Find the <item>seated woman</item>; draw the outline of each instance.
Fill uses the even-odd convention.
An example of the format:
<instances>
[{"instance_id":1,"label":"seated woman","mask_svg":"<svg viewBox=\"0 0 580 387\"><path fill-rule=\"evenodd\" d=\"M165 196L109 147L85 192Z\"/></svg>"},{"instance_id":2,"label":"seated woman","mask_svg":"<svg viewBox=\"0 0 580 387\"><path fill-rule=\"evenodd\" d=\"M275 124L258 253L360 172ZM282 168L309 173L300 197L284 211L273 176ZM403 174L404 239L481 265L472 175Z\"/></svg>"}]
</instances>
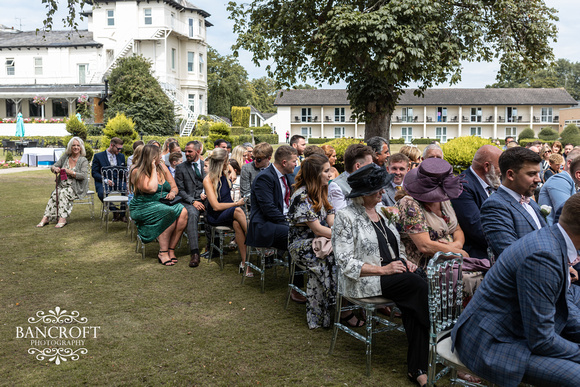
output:
<instances>
[{"instance_id":1,"label":"seated woman","mask_svg":"<svg viewBox=\"0 0 580 387\"><path fill-rule=\"evenodd\" d=\"M336 150L331 146L326 144L321 146L321 148L324 152L327 157L328 157L331 168L332 177L331 180L332 180L339 176L340 173L338 171L335 167L336 159L337 161Z\"/></svg>"},{"instance_id":2,"label":"seated woman","mask_svg":"<svg viewBox=\"0 0 580 387\"><path fill-rule=\"evenodd\" d=\"M227 150L222 148L215 148L210 157L206 159L205 165L209 164L207 174L203 181L204 192L207 196L206 217L207 223L212 226L223 226L232 227L235 231L235 238L241 257L240 270L243 270L246 258L246 247L245 243L247 228L246 216L241 207L246 202L243 198L235 202L232 200L231 193L232 182L227 176L228 167L230 167ZM245 275L249 277L254 276L248 267Z\"/></svg>"},{"instance_id":3,"label":"seated woman","mask_svg":"<svg viewBox=\"0 0 580 387\"><path fill-rule=\"evenodd\" d=\"M328 183L332 177L330 164L327 157L317 154L313 154L302 162L301 167L295 179L294 187L295 191L290 200L288 215L289 222L288 245L288 250L295 262L309 269L309 277L307 285L307 311L306 315L309 328L331 327L331 307L335 303L336 293L336 268L332 252L325 257L318 258L313 249L313 240L317 237L331 238L331 227L334 221L334 210L328 200Z\"/></svg>"},{"instance_id":4,"label":"seated woman","mask_svg":"<svg viewBox=\"0 0 580 387\"><path fill-rule=\"evenodd\" d=\"M408 341L407 360L408 377L423 386L427 381L429 329L428 285L415 271L417 266L406 259L405 248L401 242L395 225L388 221L383 213L377 210L381 205L382 193L390 178L386 170L372 163L361 168L347 178L352 190L347 197L352 198L351 203L337 214L332 233L332 243L336 260L340 270L338 280L345 296L356 298L380 296L393 300L402 312L403 322Z\"/></svg>"},{"instance_id":5,"label":"seated woman","mask_svg":"<svg viewBox=\"0 0 580 387\"><path fill-rule=\"evenodd\" d=\"M465 258L470 256L463 249L465 238L450 200L458 197L463 189L462 184L459 177L454 176L452 167L446 160L435 158L430 158L423 161L419 167L408 172L403 181L403 188L407 194L398 202L400 233L406 249L408 258L420 267L425 268L429 259L437 252L451 252L460 254ZM465 271L475 271L463 275L465 296L470 297L483 279L481 271L485 271L491 266L488 259L467 259L463 266Z\"/></svg>"},{"instance_id":6,"label":"seated woman","mask_svg":"<svg viewBox=\"0 0 580 387\"><path fill-rule=\"evenodd\" d=\"M56 178L58 181L58 187L53 191L46 207L44 215L41 221L36 227L42 227L58 218L55 228L63 228L67 223L67 219L72 211L73 203L75 199L85 196L88 190L89 177L88 173L89 163L86 157L86 153L83 140L78 137L74 137L68 142L66 150L57 162L51 167L51 171L56 174ZM65 171L67 179L61 179L61 170Z\"/></svg>"},{"instance_id":7,"label":"seated woman","mask_svg":"<svg viewBox=\"0 0 580 387\"><path fill-rule=\"evenodd\" d=\"M140 156L134 159L130 175L130 190L134 195L129 205L131 218L135 221L139 236L144 244L158 239L160 248L158 255L158 262L166 266L174 265L177 261L174 250L187 224L187 210L179 203L172 206L159 202L162 198L173 200L178 192L176 185L170 173L162 160L159 147L155 145L146 145L142 148Z\"/></svg>"}]
</instances>

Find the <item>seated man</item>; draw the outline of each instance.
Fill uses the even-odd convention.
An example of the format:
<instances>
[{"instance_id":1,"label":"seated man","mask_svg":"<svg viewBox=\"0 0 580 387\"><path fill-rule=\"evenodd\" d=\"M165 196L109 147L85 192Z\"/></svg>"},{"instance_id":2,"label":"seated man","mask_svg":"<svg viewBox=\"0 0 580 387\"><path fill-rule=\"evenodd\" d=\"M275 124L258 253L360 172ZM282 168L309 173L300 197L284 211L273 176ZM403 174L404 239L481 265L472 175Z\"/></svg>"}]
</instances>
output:
<instances>
[{"instance_id":1,"label":"seated man","mask_svg":"<svg viewBox=\"0 0 580 387\"><path fill-rule=\"evenodd\" d=\"M251 186L254 180L262 170L269 166L273 151L272 147L269 143L263 142L258 144L254 147L252 152L253 156L253 161L242 166L240 180L240 192L243 198L244 197L250 198L251 192Z\"/></svg>"},{"instance_id":2,"label":"seated man","mask_svg":"<svg viewBox=\"0 0 580 387\"><path fill-rule=\"evenodd\" d=\"M338 211L346 207L348 203L346 197L351 192L351 188L347 181L350 174L362 167L373 162L373 157L375 153L372 148L363 144L352 144L345 150L344 159L345 172L342 173L329 184L328 191L328 198L335 211Z\"/></svg>"},{"instance_id":3,"label":"seated man","mask_svg":"<svg viewBox=\"0 0 580 387\"><path fill-rule=\"evenodd\" d=\"M389 158L388 163L387 170L393 176L392 180L385 188L385 192L382 197L382 201L385 206L394 206L397 202L395 199L395 195L397 191L402 189L403 180L410 168L410 159L405 155L401 153L395 153Z\"/></svg>"},{"instance_id":4,"label":"seated man","mask_svg":"<svg viewBox=\"0 0 580 387\"><path fill-rule=\"evenodd\" d=\"M97 153L94 156L92 162L91 174L94 180L95 186L95 190L100 200L103 201L104 197L104 192L103 183L115 189L126 189L126 187L113 187L113 182L102 177L101 172L102 168L111 167L115 167L126 168L124 155L120 153L123 148L123 140L114 136L110 142L110 146L105 151ZM125 206L123 203L119 209L111 204L110 208L113 213L113 221L117 221L119 220L126 221L126 218L121 211L125 211Z\"/></svg>"},{"instance_id":5,"label":"seated man","mask_svg":"<svg viewBox=\"0 0 580 387\"><path fill-rule=\"evenodd\" d=\"M499 166L502 178L502 183L496 192L487 199L483 204L480 211L482 228L489 246L496 258L508 247L527 234L546 225L538 205L530 198L534 193L540 181L539 175L541 158L538 154L528 149L520 147L513 147L503 152L499 158Z\"/></svg>"},{"instance_id":6,"label":"seated man","mask_svg":"<svg viewBox=\"0 0 580 387\"><path fill-rule=\"evenodd\" d=\"M552 212L547 216L546 220L549 225L554 224L554 215L556 210L563 205L566 200L571 196L576 193L576 185L573 178L575 171L571 171L571 165L576 159L580 159L580 149L574 149L569 154L566 160L563 171L551 177L541 188L538 203L541 205L547 205L552 207ZM580 165L577 164L577 168L580 169Z\"/></svg>"},{"instance_id":7,"label":"seated man","mask_svg":"<svg viewBox=\"0 0 580 387\"><path fill-rule=\"evenodd\" d=\"M570 288L569 263L576 259L576 251L580 246L580 194L575 194L566 203L558 224L528 234L508 247L488 273L469 304L459 318L452 332L452 339L459 358L473 372L495 384L503 386L516 386L521 382L539 386L576 386L580 377L580 320L577 304L579 292L576 286Z\"/></svg>"},{"instance_id":8,"label":"seated man","mask_svg":"<svg viewBox=\"0 0 580 387\"><path fill-rule=\"evenodd\" d=\"M501 183L501 176L499 166L499 158L502 153L500 149L492 145L484 145L477 150L475 154L471 166L461 176L464 181L463 187L463 191L459 197L455 199L451 199L457 218L459 224L465 235L465 239L464 250L472 257L484 258L488 256L487 251L488 245L482 229L480 210L483 204L493 192L497 190Z\"/></svg>"},{"instance_id":9,"label":"seated man","mask_svg":"<svg viewBox=\"0 0 580 387\"><path fill-rule=\"evenodd\" d=\"M169 164L168 168L173 177L175 178L175 173L177 165L181 164L182 162L182 156L181 152L175 152L169 154L169 159L168 157Z\"/></svg>"}]
</instances>

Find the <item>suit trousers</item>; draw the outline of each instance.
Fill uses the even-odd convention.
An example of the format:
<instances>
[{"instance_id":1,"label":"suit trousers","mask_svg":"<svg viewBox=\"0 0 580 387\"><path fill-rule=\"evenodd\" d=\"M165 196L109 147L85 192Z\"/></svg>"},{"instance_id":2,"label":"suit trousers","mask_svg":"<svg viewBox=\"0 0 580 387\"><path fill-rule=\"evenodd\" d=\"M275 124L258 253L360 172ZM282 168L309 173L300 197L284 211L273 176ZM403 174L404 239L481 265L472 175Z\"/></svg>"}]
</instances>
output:
<instances>
[{"instance_id":1,"label":"suit trousers","mask_svg":"<svg viewBox=\"0 0 580 387\"><path fill-rule=\"evenodd\" d=\"M182 203L187 211L188 215L187 233L190 249L190 251L198 250L199 248L198 241L199 237L198 224L200 215L200 211L191 204L186 203Z\"/></svg>"},{"instance_id":2,"label":"suit trousers","mask_svg":"<svg viewBox=\"0 0 580 387\"><path fill-rule=\"evenodd\" d=\"M387 275L381 276L381 287L383 296L394 301L402 313L402 318L408 342L407 361L408 373L414 373L421 370L426 372L428 367L429 337L428 284L419 275L409 272L399 274Z\"/></svg>"}]
</instances>

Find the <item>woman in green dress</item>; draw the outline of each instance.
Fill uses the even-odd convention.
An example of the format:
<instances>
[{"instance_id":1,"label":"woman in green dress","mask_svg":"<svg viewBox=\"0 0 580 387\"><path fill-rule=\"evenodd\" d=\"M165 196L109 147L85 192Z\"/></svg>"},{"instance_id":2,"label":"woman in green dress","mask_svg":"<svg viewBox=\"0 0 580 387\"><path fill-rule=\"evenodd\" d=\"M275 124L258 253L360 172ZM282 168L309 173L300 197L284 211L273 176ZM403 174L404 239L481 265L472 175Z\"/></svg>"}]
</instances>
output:
<instances>
[{"instance_id":1,"label":"woman in green dress","mask_svg":"<svg viewBox=\"0 0 580 387\"><path fill-rule=\"evenodd\" d=\"M187 212L181 203L172 206L161 203L158 199L165 198L173 201L178 192L174 179L163 162L158 147L154 145L145 145L142 150L141 156L133 165L130 176L130 189L135 195L129 204L131 217L135 221L138 231L138 235L145 244L158 238L160 249L158 255L158 262L167 266L174 265L177 261L174 250L187 224Z\"/></svg>"}]
</instances>

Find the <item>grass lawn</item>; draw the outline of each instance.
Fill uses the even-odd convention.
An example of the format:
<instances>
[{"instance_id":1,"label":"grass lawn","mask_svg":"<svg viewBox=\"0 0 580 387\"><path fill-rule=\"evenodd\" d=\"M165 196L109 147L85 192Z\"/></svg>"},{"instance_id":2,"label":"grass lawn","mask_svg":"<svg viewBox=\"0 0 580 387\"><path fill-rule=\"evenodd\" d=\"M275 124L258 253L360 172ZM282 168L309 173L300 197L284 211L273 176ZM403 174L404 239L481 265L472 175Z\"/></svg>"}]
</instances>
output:
<instances>
[{"instance_id":1,"label":"grass lawn","mask_svg":"<svg viewBox=\"0 0 580 387\"><path fill-rule=\"evenodd\" d=\"M69 225L60 230L51 225L38 229L33 227L40 221L48 198L54 186L54 176L47 170L0 175L0 303L2 360L0 364L0 385L22 386L131 385L162 385L207 386L221 385L413 386L406 378L406 339L404 333L394 332L378 335L373 350L373 376L365 377L365 345L340 331L334 355L328 356L331 330L307 328L304 305L291 304L288 310L284 310L288 276L267 272L266 293L260 293L258 279L249 279L243 287L237 273L238 255L229 253L224 271L220 271L217 263L204 260L197 269L188 268L189 255L185 244L176 252L181 259L175 267L164 267L156 262L157 243L147 245L147 258L143 260L126 234L124 223L111 223L108 235L97 220L91 220L88 206L77 205L73 210ZM95 339L86 339L87 353L74 362L70 360L57 365L47 359L40 361L26 351L31 347L30 339L17 338L17 327L35 326L27 321L39 311L47 312L57 307L76 312L88 319L88 326L100 326Z\"/></svg>"}]
</instances>

